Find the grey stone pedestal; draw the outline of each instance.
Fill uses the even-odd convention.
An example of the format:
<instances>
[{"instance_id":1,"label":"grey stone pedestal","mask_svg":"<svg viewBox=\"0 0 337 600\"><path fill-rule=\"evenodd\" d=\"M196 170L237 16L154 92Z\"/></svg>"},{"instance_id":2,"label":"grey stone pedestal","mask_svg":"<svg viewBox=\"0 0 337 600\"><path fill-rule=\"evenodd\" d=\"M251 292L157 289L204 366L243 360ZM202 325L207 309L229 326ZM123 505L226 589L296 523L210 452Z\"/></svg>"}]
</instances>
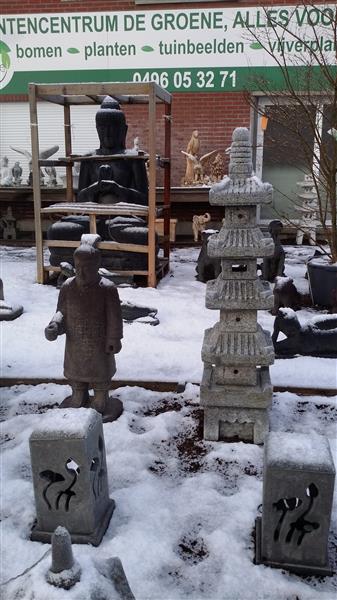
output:
<instances>
[{"instance_id":1,"label":"grey stone pedestal","mask_svg":"<svg viewBox=\"0 0 337 600\"><path fill-rule=\"evenodd\" d=\"M50 542L52 534L59 525L67 527L73 543L84 543L99 544L107 528L116 503L109 497L105 449L101 415L94 410L85 408L73 409L69 408L57 411L48 411L44 417L40 428L34 430L30 437L30 448L37 517L37 521L32 530L31 539L35 541Z\"/></svg>"},{"instance_id":2,"label":"grey stone pedestal","mask_svg":"<svg viewBox=\"0 0 337 600\"><path fill-rule=\"evenodd\" d=\"M335 475L335 471L328 440L324 436L285 433L281 432L271 432L266 439L265 448L263 490L263 505L262 518L256 520L256 564L262 563L273 567L286 569L300 574L333 575L329 565L327 548Z\"/></svg>"}]
</instances>

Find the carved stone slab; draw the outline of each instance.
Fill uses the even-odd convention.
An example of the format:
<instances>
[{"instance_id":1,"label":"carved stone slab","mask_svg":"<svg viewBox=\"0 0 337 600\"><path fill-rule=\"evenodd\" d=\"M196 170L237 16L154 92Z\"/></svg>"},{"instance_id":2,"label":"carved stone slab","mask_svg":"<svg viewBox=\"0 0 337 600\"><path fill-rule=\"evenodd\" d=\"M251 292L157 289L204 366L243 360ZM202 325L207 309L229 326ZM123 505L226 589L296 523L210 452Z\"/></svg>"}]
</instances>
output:
<instances>
[{"instance_id":1,"label":"carved stone slab","mask_svg":"<svg viewBox=\"0 0 337 600\"><path fill-rule=\"evenodd\" d=\"M74 543L84 543L99 544L109 523L115 504L109 497L105 449L101 415L92 409L80 408L75 409L70 408L47 412L40 427L30 435L30 449L37 517L37 521L32 530L31 539L35 541L50 542L52 534L59 524L67 528Z\"/></svg>"}]
</instances>

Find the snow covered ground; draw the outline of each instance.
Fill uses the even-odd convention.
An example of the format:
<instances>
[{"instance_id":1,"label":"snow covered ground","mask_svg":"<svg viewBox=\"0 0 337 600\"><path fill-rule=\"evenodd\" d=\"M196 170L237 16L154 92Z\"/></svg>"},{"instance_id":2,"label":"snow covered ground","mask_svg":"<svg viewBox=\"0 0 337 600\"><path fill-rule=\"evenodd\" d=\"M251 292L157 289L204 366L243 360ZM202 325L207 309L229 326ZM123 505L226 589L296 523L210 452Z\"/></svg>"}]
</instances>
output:
<instances>
[{"instance_id":1,"label":"snow covered ground","mask_svg":"<svg viewBox=\"0 0 337 600\"><path fill-rule=\"evenodd\" d=\"M74 545L74 553L83 570L81 582L68 592L53 588L44 582L44 574L51 564L49 555L30 571L2 588L3 598L7 600L61 600L68 599L87 600L94 588L101 600L113 600L113 596L104 593L105 580L94 571L93 560L119 556L137 600L301 600L336 599L337 578L301 578L283 571L253 564L254 552L253 528L262 500L263 448L251 444L203 442L202 438L201 415L197 386L189 384L183 394L159 393L131 387L120 388L115 394L124 402L124 413L117 422L104 425L110 493L117 505L105 537L98 548ZM3 542L2 581L6 581L22 573L44 555L48 546L28 540L35 514L28 442L32 430L39 426L47 409L63 400L70 390L67 386L48 384L35 387L21 385L3 390L2 467L2 538ZM271 414L271 430L328 435L335 453L337 447L334 440L337 415L335 399L293 395L285 392L275 394ZM336 521L337 499L336 494L330 542L330 555L336 564L337 536Z\"/></svg>"},{"instance_id":2,"label":"snow covered ground","mask_svg":"<svg viewBox=\"0 0 337 600\"><path fill-rule=\"evenodd\" d=\"M106 589L106 580L95 571L93 560L119 556L137 600L310 600L336 599L337 578L302 578L283 571L254 565L254 522L261 509L263 448L251 444L203 442L202 437L202 412L199 406L199 386L189 383L182 394L153 392L140 388L123 387L113 393L124 402L124 413L117 422L104 425L110 493L117 506L106 534L99 548L75 545L74 553L82 568L82 581L68 592L51 587L43 580L50 563L50 554L29 570L46 552L49 546L28 540L35 513L28 442L31 432L42 423L45 411L59 404L69 393L69 387L55 384L1 388L2 499L1 512L3 546L0 596L6 600L88 600L94 591L100 600L115 600ZM156 290L124 288L120 290L121 299L158 308L160 323L157 327L136 323L125 325L123 349L118 358L118 379L133 379L199 382L202 370L200 353L204 329L217 321L218 313L204 308L205 286L194 279L196 250L179 250L173 254L172 276L165 279ZM13 248L3 251L2 274L6 298L24 304L25 312L16 322L2 324L3 377L62 377L63 339L51 343L44 340L43 331L55 309L58 292L53 287L35 285L34 250ZM327 435L336 456L336 397L300 396L285 391L274 395L270 418L272 430ZM336 388L336 363L332 359L299 358L279 361L271 368L274 385ZM307 253L305 248L289 252L286 271L305 289L304 264ZM336 492L329 545L335 571L337 564L337 497ZM259 317L261 324L271 330L274 317L262 311ZM312 310L297 312L302 321L314 315Z\"/></svg>"},{"instance_id":3,"label":"snow covered ground","mask_svg":"<svg viewBox=\"0 0 337 600\"><path fill-rule=\"evenodd\" d=\"M172 254L172 272L159 285L157 289L147 288L122 288L119 292L122 300L157 308L160 325L153 327L139 323L125 324L122 352L117 356L117 380L186 381L196 383L200 382L202 374L201 349L204 329L213 325L219 319L219 312L205 309L205 285L195 280L197 249L179 249ZM23 305L25 312L17 321L2 324L2 343L5 353L2 368L2 377L36 377L57 378L63 376L63 358L64 336L51 343L44 339L44 329L56 309L58 290L51 286L43 286L35 283L35 249L4 248L2 252L1 269L6 299ZM297 357L293 359L277 360L271 368L272 383L276 386L318 388L337 388L336 360L307 357ZM286 275L293 277L301 292L309 288L304 276L306 259L314 250L300 247L290 248L286 266ZM264 328L272 330L274 317L264 310L259 312L259 321ZM306 321L318 312L306 309L296 312L300 321Z\"/></svg>"}]
</instances>

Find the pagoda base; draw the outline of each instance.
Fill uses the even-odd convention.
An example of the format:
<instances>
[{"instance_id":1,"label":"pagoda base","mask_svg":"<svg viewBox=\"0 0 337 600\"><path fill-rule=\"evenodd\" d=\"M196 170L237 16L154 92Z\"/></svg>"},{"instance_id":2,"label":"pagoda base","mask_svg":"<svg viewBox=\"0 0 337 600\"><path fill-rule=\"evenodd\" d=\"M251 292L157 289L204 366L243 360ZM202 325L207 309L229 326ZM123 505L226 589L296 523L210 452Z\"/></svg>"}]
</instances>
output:
<instances>
[{"instance_id":1,"label":"pagoda base","mask_svg":"<svg viewBox=\"0 0 337 600\"><path fill-rule=\"evenodd\" d=\"M208 407L204 409L204 439L210 441L242 441L257 444L263 444L265 437L269 430L269 426L268 409L232 408Z\"/></svg>"}]
</instances>

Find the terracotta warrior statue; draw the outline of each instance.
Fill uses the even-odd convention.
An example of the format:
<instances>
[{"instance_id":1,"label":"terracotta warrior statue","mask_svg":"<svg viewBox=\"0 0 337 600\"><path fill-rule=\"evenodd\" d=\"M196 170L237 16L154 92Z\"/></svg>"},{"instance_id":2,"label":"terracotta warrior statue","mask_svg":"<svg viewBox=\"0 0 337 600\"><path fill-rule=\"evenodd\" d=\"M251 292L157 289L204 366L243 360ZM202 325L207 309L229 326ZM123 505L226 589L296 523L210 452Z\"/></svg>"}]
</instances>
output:
<instances>
[{"instance_id":1,"label":"terracotta warrior statue","mask_svg":"<svg viewBox=\"0 0 337 600\"><path fill-rule=\"evenodd\" d=\"M101 260L101 253L94 245L101 239L95 235L84 235L79 246L74 253L76 275L65 281L60 291L56 313L44 331L47 340L55 340L59 335L66 334L66 341L64 363L64 375L69 381L72 388L72 396L64 401L61 407L74 407L89 406L95 409L103 415L104 420L113 420L121 414L123 405L116 399L109 399L108 392L111 380L116 371L115 354L121 350L122 326L121 306L117 289L113 283L100 276L98 272ZM89 401L88 390L92 388L94 393L93 401Z\"/></svg>"}]
</instances>

